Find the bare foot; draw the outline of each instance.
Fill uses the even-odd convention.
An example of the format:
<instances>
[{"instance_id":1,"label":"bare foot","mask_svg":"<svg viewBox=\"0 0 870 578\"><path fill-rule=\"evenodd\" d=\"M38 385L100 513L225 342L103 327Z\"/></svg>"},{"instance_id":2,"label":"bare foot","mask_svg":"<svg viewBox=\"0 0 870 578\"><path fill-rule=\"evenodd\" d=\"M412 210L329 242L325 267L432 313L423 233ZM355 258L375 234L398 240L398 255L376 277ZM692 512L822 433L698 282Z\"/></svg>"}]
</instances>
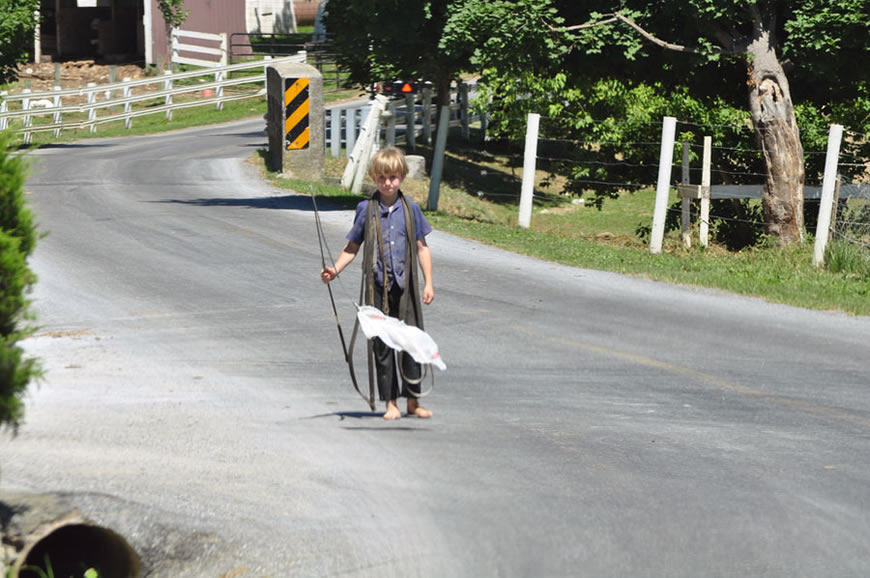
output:
<instances>
[{"instance_id":1,"label":"bare foot","mask_svg":"<svg viewBox=\"0 0 870 578\"><path fill-rule=\"evenodd\" d=\"M401 418L401 413L395 401L388 401L386 405L386 410L384 414L383 419L388 420L395 420Z\"/></svg>"},{"instance_id":2,"label":"bare foot","mask_svg":"<svg viewBox=\"0 0 870 578\"><path fill-rule=\"evenodd\" d=\"M420 406L418 402L414 398L409 398L408 403L408 415L414 415L419 418L423 419L427 419L432 417L432 412Z\"/></svg>"}]
</instances>

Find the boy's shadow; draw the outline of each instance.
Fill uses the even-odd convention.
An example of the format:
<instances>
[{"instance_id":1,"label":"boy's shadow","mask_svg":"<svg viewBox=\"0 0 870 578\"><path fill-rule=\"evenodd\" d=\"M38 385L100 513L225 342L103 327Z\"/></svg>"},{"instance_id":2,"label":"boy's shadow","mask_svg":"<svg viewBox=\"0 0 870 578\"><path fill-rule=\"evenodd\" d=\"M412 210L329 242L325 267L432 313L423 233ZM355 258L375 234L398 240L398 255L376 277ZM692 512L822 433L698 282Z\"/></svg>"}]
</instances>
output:
<instances>
[{"instance_id":1,"label":"boy's shadow","mask_svg":"<svg viewBox=\"0 0 870 578\"><path fill-rule=\"evenodd\" d=\"M340 422L350 419L360 420L376 418L382 421L384 425L379 427L373 426L344 426L343 429L356 430L378 430L376 431L391 430L418 431L425 428L411 427L398 425L397 421L389 422L383 421L383 412L359 411L338 411L306 417L300 419L314 419L330 417L338 417Z\"/></svg>"}]
</instances>

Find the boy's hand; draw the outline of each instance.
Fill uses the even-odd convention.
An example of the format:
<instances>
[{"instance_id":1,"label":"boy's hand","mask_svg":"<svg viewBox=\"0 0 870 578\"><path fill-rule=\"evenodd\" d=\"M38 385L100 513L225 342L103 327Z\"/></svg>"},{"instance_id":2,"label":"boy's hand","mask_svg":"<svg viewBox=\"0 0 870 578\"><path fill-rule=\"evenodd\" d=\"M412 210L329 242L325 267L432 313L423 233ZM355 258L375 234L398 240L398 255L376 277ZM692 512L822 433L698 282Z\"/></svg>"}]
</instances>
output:
<instances>
[{"instance_id":1,"label":"boy's hand","mask_svg":"<svg viewBox=\"0 0 870 578\"><path fill-rule=\"evenodd\" d=\"M434 292L434 288L430 284L426 284L424 288L422 297L423 303L427 305L432 303L435 296Z\"/></svg>"},{"instance_id":2,"label":"boy's hand","mask_svg":"<svg viewBox=\"0 0 870 578\"><path fill-rule=\"evenodd\" d=\"M321 279L324 284L327 284L337 277L337 272L335 268L326 266L328 267L323 268L321 272Z\"/></svg>"}]
</instances>

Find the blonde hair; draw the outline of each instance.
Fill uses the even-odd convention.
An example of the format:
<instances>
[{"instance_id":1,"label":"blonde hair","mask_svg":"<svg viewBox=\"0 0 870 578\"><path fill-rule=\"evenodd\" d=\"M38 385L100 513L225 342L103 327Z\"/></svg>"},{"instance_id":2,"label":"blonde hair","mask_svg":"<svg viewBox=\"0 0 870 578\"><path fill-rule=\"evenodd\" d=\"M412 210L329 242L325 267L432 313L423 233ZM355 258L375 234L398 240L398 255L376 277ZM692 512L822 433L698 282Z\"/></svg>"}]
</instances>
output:
<instances>
[{"instance_id":1,"label":"blonde hair","mask_svg":"<svg viewBox=\"0 0 870 578\"><path fill-rule=\"evenodd\" d=\"M368 171L370 177L376 181L379 176L400 175L403 179L408 175L409 169L404 154L400 149L393 147L387 147L378 151L373 157L370 163Z\"/></svg>"}]
</instances>

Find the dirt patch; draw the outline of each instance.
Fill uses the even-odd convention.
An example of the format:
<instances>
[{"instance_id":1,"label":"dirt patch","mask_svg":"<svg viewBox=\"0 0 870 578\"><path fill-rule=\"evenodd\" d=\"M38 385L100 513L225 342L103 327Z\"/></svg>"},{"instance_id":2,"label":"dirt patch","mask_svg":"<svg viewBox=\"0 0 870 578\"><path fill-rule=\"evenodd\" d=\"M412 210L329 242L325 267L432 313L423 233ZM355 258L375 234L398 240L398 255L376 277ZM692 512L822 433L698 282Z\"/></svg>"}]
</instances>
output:
<instances>
[{"instance_id":1,"label":"dirt patch","mask_svg":"<svg viewBox=\"0 0 870 578\"><path fill-rule=\"evenodd\" d=\"M143 67L136 65L106 65L98 64L93 60L79 60L53 63L31 63L20 65L18 75L19 81L13 92L29 87L33 92L47 92L53 90L54 86L59 86L63 89L70 89L86 87L88 83L107 84L113 81L120 82L127 77L133 80L144 78L145 74Z\"/></svg>"}]
</instances>

